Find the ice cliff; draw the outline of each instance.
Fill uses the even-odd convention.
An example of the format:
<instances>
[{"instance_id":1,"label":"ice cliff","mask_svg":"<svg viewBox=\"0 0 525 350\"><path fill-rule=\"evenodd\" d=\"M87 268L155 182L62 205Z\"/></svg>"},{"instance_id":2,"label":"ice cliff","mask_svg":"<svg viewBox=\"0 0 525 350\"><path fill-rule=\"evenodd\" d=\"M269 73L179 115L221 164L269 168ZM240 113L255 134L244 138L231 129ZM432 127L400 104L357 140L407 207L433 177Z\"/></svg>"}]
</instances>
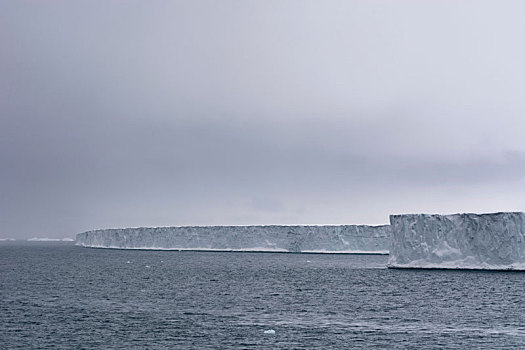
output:
<instances>
[{"instance_id":1,"label":"ice cliff","mask_svg":"<svg viewBox=\"0 0 525 350\"><path fill-rule=\"evenodd\" d=\"M241 251L261 251L317 253L364 253L387 254L390 238L390 225L376 226L354 225L328 226L275 226L204 226L141 228L111 229L95 230L77 234L76 239L76 245L86 247L128 249L190 250Z\"/></svg>"},{"instance_id":2,"label":"ice cliff","mask_svg":"<svg viewBox=\"0 0 525 350\"><path fill-rule=\"evenodd\" d=\"M388 266L394 268L429 268L464 269L525 270L525 213L516 212L507 213L436 215L422 214L390 215L392 236Z\"/></svg>"}]
</instances>

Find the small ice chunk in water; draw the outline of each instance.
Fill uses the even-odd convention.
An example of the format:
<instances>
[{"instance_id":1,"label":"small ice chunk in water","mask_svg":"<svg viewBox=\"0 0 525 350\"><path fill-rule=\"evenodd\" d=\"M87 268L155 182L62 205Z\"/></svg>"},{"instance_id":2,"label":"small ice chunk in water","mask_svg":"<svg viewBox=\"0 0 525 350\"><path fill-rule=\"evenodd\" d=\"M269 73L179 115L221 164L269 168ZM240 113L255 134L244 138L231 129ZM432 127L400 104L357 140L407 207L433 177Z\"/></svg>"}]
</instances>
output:
<instances>
[{"instance_id":1,"label":"small ice chunk in water","mask_svg":"<svg viewBox=\"0 0 525 350\"><path fill-rule=\"evenodd\" d=\"M149 265L145 265L146 268L150 268L150 266Z\"/></svg>"},{"instance_id":2,"label":"small ice chunk in water","mask_svg":"<svg viewBox=\"0 0 525 350\"><path fill-rule=\"evenodd\" d=\"M266 331L265 329L264 334L275 334L275 330L271 329L267 330Z\"/></svg>"},{"instance_id":3,"label":"small ice chunk in water","mask_svg":"<svg viewBox=\"0 0 525 350\"><path fill-rule=\"evenodd\" d=\"M131 262L129 260L125 263L130 264Z\"/></svg>"}]
</instances>

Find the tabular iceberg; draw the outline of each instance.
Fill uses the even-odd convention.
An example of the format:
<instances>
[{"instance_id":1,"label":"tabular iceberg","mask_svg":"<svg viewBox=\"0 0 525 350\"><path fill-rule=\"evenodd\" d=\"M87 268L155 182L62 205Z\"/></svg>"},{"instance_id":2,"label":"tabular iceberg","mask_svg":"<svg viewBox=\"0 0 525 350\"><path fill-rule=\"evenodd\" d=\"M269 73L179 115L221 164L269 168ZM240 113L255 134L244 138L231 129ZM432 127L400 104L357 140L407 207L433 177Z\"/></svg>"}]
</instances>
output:
<instances>
[{"instance_id":1,"label":"tabular iceberg","mask_svg":"<svg viewBox=\"0 0 525 350\"><path fill-rule=\"evenodd\" d=\"M422 214L390 215L392 236L388 266L392 268L424 268L457 269L523 270L525 270L525 213L517 212L506 213L437 215Z\"/></svg>"},{"instance_id":2,"label":"tabular iceberg","mask_svg":"<svg viewBox=\"0 0 525 350\"><path fill-rule=\"evenodd\" d=\"M263 251L317 253L351 253L374 254L388 254L388 247L390 239L390 225L375 226L355 225L327 226L272 226L199 226L177 227L137 228L95 230L77 234L76 239L76 246L100 248L133 249L237 251Z\"/></svg>"}]
</instances>

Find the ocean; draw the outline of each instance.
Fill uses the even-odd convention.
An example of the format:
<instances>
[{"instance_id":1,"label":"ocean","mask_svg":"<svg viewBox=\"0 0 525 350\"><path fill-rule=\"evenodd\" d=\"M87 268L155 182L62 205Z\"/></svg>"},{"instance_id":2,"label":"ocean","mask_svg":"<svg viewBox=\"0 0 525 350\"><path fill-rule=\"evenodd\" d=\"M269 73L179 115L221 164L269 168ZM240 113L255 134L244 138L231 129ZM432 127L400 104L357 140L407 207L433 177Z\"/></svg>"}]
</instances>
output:
<instances>
[{"instance_id":1,"label":"ocean","mask_svg":"<svg viewBox=\"0 0 525 350\"><path fill-rule=\"evenodd\" d=\"M525 349L525 273L511 272L417 270L393 270L384 268L389 256L370 255L148 251L77 248L72 242L0 242L0 349L368 349Z\"/></svg>"}]
</instances>

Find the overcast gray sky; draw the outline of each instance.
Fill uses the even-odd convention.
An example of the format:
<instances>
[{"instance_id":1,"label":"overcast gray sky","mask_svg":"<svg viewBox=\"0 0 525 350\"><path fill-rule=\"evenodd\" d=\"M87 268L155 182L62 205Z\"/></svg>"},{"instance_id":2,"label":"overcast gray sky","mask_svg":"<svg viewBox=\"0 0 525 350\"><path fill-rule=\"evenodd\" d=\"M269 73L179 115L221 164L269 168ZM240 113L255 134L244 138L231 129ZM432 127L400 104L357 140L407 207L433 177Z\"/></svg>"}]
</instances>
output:
<instances>
[{"instance_id":1,"label":"overcast gray sky","mask_svg":"<svg viewBox=\"0 0 525 350\"><path fill-rule=\"evenodd\" d=\"M386 224L390 213L421 212L438 213L512 211L525 211L525 20L524 1L240 1L9 1L0 1L0 237L73 237L75 233L96 228L147 226L249 224Z\"/></svg>"}]
</instances>

